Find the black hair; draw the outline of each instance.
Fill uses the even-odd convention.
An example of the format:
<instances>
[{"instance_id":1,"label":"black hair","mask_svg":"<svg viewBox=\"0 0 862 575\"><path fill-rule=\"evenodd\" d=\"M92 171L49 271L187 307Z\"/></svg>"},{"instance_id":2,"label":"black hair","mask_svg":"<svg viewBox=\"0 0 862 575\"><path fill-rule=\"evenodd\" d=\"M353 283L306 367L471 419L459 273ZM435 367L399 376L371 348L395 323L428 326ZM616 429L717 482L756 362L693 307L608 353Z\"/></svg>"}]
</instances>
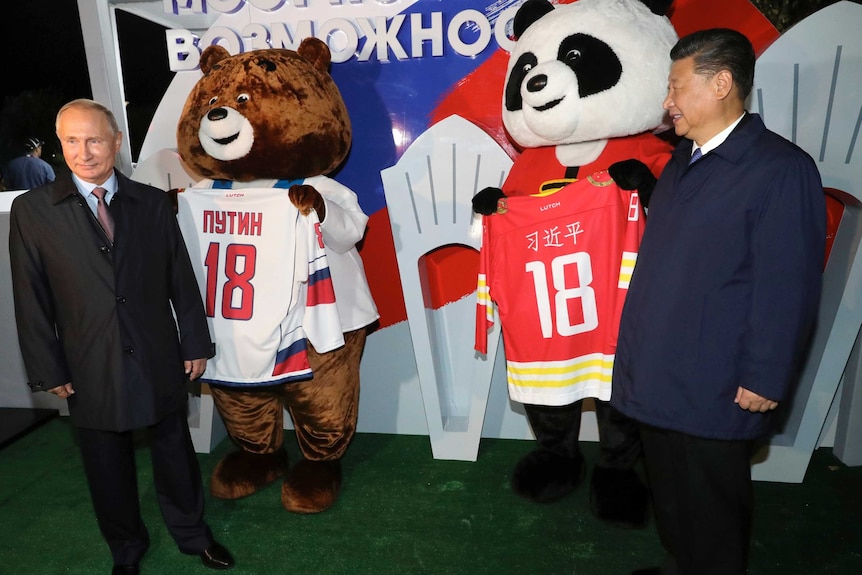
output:
<instances>
[{"instance_id":1,"label":"black hair","mask_svg":"<svg viewBox=\"0 0 862 575\"><path fill-rule=\"evenodd\" d=\"M743 100L749 95L754 82L755 56L753 46L746 36L736 30L721 28L715 28L695 32L680 39L670 52L671 59L675 61L692 57L696 74L713 75L725 69L730 72Z\"/></svg>"}]
</instances>

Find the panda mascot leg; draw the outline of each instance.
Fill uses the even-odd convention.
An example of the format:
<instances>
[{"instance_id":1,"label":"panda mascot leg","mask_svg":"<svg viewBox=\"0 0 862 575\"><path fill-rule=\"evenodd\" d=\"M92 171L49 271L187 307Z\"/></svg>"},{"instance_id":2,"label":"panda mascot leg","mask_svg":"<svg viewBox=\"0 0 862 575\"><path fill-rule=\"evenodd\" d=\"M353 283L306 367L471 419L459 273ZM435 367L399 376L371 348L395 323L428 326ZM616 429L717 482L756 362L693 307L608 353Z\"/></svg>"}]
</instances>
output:
<instances>
[{"instance_id":1,"label":"panda mascot leg","mask_svg":"<svg viewBox=\"0 0 862 575\"><path fill-rule=\"evenodd\" d=\"M360 383L360 362L366 339L366 329L344 333L345 346L326 353L318 353L309 345L309 361L314 375L312 380L284 385L284 404L292 418L298 443L304 458L290 468L283 482L281 500L285 509L293 513L306 514L322 512L332 506L339 496L342 479L341 459L354 436L357 424Z\"/></svg>"},{"instance_id":2,"label":"panda mascot leg","mask_svg":"<svg viewBox=\"0 0 862 575\"><path fill-rule=\"evenodd\" d=\"M579 438L582 404L581 400L565 406L548 406L529 404L524 404L527 417L538 444L538 448L527 454L516 464L512 478L512 487L515 493L529 500L540 503L550 502L562 498L576 488L585 478L585 463L579 447Z\"/></svg>"},{"instance_id":3,"label":"panda mascot leg","mask_svg":"<svg viewBox=\"0 0 862 575\"><path fill-rule=\"evenodd\" d=\"M552 502L566 496L582 482L585 476L585 462L579 446L582 400L565 406L547 406L524 404L529 423L539 446L516 463L512 478L512 490L520 496L538 503ZM600 455L591 475L590 488L590 507L593 514L600 519L621 527L636 528L646 524L649 494L635 468L642 451L637 424L611 407L609 403L595 400L600 442Z\"/></svg>"},{"instance_id":4,"label":"panda mascot leg","mask_svg":"<svg viewBox=\"0 0 862 575\"><path fill-rule=\"evenodd\" d=\"M590 495L590 506L593 513L598 518L621 527L632 528L642 527L646 524L649 498L648 489L640 478L635 467L642 454L642 447L638 424L612 407L608 402L595 400L596 412L600 443L600 452L599 459L591 474Z\"/></svg>"}]
</instances>

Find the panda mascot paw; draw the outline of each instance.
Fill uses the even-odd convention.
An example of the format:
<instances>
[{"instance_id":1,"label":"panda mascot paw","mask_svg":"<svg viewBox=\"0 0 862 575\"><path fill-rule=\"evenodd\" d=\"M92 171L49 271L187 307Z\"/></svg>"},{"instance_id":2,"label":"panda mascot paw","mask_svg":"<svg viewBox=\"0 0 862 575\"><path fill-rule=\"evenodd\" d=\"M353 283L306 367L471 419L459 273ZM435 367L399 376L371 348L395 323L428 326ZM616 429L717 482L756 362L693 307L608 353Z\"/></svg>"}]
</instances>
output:
<instances>
[{"instance_id":1,"label":"panda mascot paw","mask_svg":"<svg viewBox=\"0 0 862 575\"><path fill-rule=\"evenodd\" d=\"M637 190L640 202L645 208L648 207L649 200L656 183L657 179L646 164L637 159L628 159L613 163L608 167L608 172L611 177L618 185L622 190Z\"/></svg>"},{"instance_id":2,"label":"panda mascot paw","mask_svg":"<svg viewBox=\"0 0 862 575\"><path fill-rule=\"evenodd\" d=\"M501 189L493 187L486 187L475 195L472 199L472 208L475 213L483 215L491 215L497 211L499 200L506 197Z\"/></svg>"},{"instance_id":3,"label":"panda mascot paw","mask_svg":"<svg viewBox=\"0 0 862 575\"><path fill-rule=\"evenodd\" d=\"M546 503L558 500L567 495L580 485L585 477L585 464L583 456L567 457L546 449L537 449L524 456L515 466L511 482L512 489L519 496L537 503Z\"/></svg>"},{"instance_id":4,"label":"panda mascot paw","mask_svg":"<svg viewBox=\"0 0 862 575\"><path fill-rule=\"evenodd\" d=\"M641 528L646 525L648 514L649 491L634 469L619 469L607 467L597 466L593 469L591 477L590 492L590 508L594 516L616 526L626 528Z\"/></svg>"}]
</instances>

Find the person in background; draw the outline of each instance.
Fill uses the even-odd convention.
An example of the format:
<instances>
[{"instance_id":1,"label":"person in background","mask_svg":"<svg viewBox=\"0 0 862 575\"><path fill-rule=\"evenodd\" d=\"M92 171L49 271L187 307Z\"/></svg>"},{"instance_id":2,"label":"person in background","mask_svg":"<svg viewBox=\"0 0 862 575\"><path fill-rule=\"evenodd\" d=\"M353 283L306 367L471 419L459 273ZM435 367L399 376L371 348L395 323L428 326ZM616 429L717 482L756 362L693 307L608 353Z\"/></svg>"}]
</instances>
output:
<instances>
[{"instance_id":1,"label":"person in background","mask_svg":"<svg viewBox=\"0 0 862 575\"><path fill-rule=\"evenodd\" d=\"M75 426L96 518L114 559L113 574L137 574L150 540L140 514L132 430L148 429L155 487L164 521L182 553L198 555L205 566L225 570L235 563L229 552L216 542L204 518L204 493L198 463L188 428L186 380L200 377L214 351L195 278L167 193L130 180L113 168L123 138L112 112L93 100L74 100L61 108L56 119L56 130L70 174L16 197L11 207L9 244L16 320L23 359L32 391L48 391L68 401L71 424ZM49 495L62 488L62 481L48 490Z\"/></svg>"},{"instance_id":2,"label":"person in background","mask_svg":"<svg viewBox=\"0 0 862 575\"><path fill-rule=\"evenodd\" d=\"M663 567L634 572L694 575L739 575L747 572L754 502L750 465L755 440L770 432L771 412L792 393L808 348L819 304L825 244L825 201L820 176L812 158L795 145L767 129L759 115L745 112L744 102L754 83L755 55L749 39L734 30L712 28L681 38L672 50L668 93L664 105L681 140L656 184L649 208L649 217L623 310L613 375L612 405L641 424L646 467L652 491L657 530L667 553Z\"/></svg>"},{"instance_id":3,"label":"person in background","mask_svg":"<svg viewBox=\"0 0 862 575\"><path fill-rule=\"evenodd\" d=\"M41 159L43 141L37 138L31 137L24 142L25 154L10 161L4 173L5 178L4 185L7 190L28 190L54 181L55 175L53 168L48 163Z\"/></svg>"}]
</instances>

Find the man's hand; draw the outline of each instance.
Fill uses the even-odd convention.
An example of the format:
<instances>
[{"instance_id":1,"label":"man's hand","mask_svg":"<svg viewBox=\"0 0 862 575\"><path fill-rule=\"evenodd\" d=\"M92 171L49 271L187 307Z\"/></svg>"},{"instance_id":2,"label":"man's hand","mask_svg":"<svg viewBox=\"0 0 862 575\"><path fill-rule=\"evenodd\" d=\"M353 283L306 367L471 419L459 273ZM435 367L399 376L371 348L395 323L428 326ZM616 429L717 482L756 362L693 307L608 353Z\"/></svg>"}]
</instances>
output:
<instances>
[{"instance_id":1,"label":"man's hand","mask_svg":"<svg viewBox=\"0 0 862 575\"><path fill-rule=\"evenodd\" d=\"M747 410L753 413L761 412L761 413L773 410L777 407L778 402L765 398L742 387L739 387L734 402L742 409Z\"/></svg>"},{"instance_id":2,"label":"man's hand","mask_svg":"<svg viewBox=\"0 0 862 575\"><path fill-rule=\"evenodd\" d=\"M65 399L74 394L75 392L71 382L69 382L64 385L59 386L49 389L48 391L56 395L61 399Z\"/></svg>"},{"instance_id":3,"label":"man's hand","mask_svg":"<svg viewBox=\"0 0 862 575\"><path fill-rule=\"evenodd\" d=\"M201 359L187 360L184 361L184 370L190 380L195 380L203 374L206 368L207 358L199 358Z\"/></svg>"}]
</instances>

